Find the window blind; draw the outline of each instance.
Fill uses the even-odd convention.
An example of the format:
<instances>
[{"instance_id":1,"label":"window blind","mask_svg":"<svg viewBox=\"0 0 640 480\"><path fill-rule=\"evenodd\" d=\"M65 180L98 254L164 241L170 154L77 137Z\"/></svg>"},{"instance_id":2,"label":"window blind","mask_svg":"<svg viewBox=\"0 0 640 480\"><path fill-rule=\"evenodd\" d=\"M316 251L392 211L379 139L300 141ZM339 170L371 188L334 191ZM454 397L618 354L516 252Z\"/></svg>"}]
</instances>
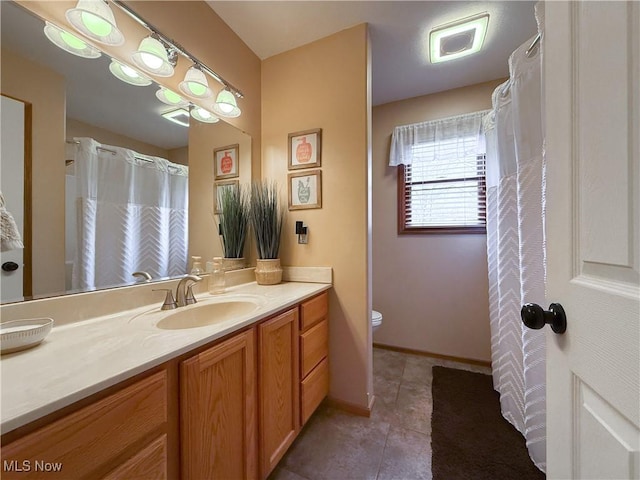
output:
<instances>
[{"instance_id":1,"label":"window blind","mask_svg":"<svg viewBox=\"0 0 640 480\"><path fill-rule=\"evenodd\" d=\"M404 166L404 174L403 203L405 228L466 227L485 227L486 221L485 155L477 152L477 135L459 137L433 142L415 144L411 146L413 160L411 164Z\"/></svg>"}]
</instances>

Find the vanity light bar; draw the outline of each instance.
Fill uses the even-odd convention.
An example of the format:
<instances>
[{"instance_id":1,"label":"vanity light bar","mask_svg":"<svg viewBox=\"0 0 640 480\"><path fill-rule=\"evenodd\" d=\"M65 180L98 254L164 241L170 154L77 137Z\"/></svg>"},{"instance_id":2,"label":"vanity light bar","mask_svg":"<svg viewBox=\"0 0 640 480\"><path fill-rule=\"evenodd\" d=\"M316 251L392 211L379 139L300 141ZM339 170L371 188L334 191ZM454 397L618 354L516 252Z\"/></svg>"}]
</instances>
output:
<instances>
[{"instance_id":1,"label":"vanity light bar","mask_svg":"<svg viewBox=\"0 0 640 480\"><path fill-rule=\"evenodd\" d=\"M214 71L201 61L194 56L178 43L162 34L157 28L144 19L121 0L111 0L111 2L148 30L157 36L160 41L167 46L173 49L180 54L188 59L230 91L238 98L244 98L243 93L238 89L228 82L220 75Z\"/></svg>"}]
</instances>

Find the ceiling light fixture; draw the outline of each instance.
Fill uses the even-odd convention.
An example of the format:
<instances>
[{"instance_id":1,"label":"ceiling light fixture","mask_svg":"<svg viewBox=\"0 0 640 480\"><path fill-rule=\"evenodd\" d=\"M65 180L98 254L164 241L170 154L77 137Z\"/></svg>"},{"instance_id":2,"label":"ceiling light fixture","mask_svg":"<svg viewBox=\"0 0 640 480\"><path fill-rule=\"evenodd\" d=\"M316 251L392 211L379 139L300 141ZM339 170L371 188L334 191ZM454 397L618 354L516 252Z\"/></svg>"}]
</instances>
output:
<instances>
[{"instance_id":1,"label":"ceiling light fixture","mask_svg":"<svg viewBox=\"0 0 640 480\"><path fill-rule=\"evenodd\" d=\"M150 79L131 67L112 58L109 68L110 72L117 78L122 81L131 85L138 86L149 86L152 82Z\"/></svg>"},{"instance_id":2,"label":"ceiling light fixture","mask_svg":"<svg viewBox=\"0 0 640 480\"><path fill-rule=\"evenodd\" d=\"M173 91L162 86L156 91L156 97L162 102L168 105L175 106L185 106L189 103L179 95Z\"/></svg>"},{"instance_id":3,"label":"ceiling light fixture","mask_svg":"<svg viewBox=\"0 0 640 480\"><path fill-rule=\"evenodd\" d=\"M244 98L243 93L204 63L199 60L181 45L174 40L165 35L129 7L126 3L121 0L110 0L110 4L114 5L132 18L150 32L152 37L159 41L165 48L168 53L168 61L174 68L178 60L178 54L186 58L202 73L207 75L223 85L229 92L237 98ZM184 94L194 98L206 98L211 95L205 75L202 75L199 85L192 84L186 92L180 89ZM154 71L150 71L139 63L141 58L135 63L146 72L163 77L163 75ZM235 110L237 105L223 108L231 109L231 114L240 114L240 110ZM141 48L137 53L143 53ZM142 55L134 55L138 58ZM188 81L192 79L188 78L184 79ZM201 94L204 86L204 94Z\"/></svg>"},{"instance_id":4,"label":"ceiling light fixture","mask_svg":"<svg viewBox=\"0 0 640 480\"><path fill-rule=\"evenodd\" d=\"M241 112L238 106L234 95L225 87L225 88L218 93L215 104L213 105L213 109L214 113L224 117L233 118L240 116Z\"/></svg>"},{"instance_id":5,"label":"ceiling light fixture","mask_svg":"<svg viewBox=\"0 0 640 480\"><path fill-rule=\"evenodd\" d=\"M101 0L78 0L75 8L67 10L65 14L68 21L80 32L84 35L100 43L117 46L124 44L124 37L116 25L115 18L108 4Z\"/></svg>"},{"instance_id":6,"label":"ceiling light fixture","mask_svg":"<svg viewBox=\"0 0 640 480\"><path fill-rule=\"evenodd\" d=\"M196 98L207 98L211 96L212 92L208 85L208 82L204 73L198 66L194 65L187 72L183 81L179 85L179 89L186 95Z\"/></svg>"},{"instance_id":7,"label":"ceiling light fixture","mask_svg":"<svg viewBox=\"0 0 640 480\"><path fill-rule=\"evenodd\" d=\"M432 63L438 63L455 59L470 55L477 52L481 49L486 35L489 18L489 13L482 13L434 28L430 33L429 37L430 47L430 59Z\"/></svg>"},{"instance_id":8,"label":"ceiling light fixture","mask_svg":"<svg viewBox=\"0 0 640 480\"><path fill-rule=\"evenodd\" d=\"M85 58L97 58L101 56L101 51L88 44L78 37L46 21L44 29L44 33L49 40L58 47L74 55Z\"/></svg>"},{"instance_id":9,"label":"ceiling light fixture","mask_svg":"<svg viewBox=\"0 0 640 480\"><path fill-rule=\"evenodd\" d=\"M215 123L219 121L219 117L218 117L207 110L203 108L197 106L193 106L190 111L191 117L201 122L206 123Z\"/></svg>"},{"instance_id":10,"label":"ceiling light fixture","mask_svg":"<svg viewBox=\"0 0 640 480\"><path fill-rule=\"evenodd\" d=\"M161 114L164 118L172 122L185 127L189 127L189 112L183 108L172 109Z\"/></svg>"},{"instance_id":11,"label":"ceiling light fixture","mask_svg":"<svg viewBox=\"0 0 640 480\"><path fill-rule=\"evenodd\" d=\"M137 51L131 55L136 65L148 73L161 77L169 77L173 75L176 57L172 54L172 59L170 60L168 51L164 44L159 40L152 36L148 36L141 41Z\"/></svg>"}]
</instances>

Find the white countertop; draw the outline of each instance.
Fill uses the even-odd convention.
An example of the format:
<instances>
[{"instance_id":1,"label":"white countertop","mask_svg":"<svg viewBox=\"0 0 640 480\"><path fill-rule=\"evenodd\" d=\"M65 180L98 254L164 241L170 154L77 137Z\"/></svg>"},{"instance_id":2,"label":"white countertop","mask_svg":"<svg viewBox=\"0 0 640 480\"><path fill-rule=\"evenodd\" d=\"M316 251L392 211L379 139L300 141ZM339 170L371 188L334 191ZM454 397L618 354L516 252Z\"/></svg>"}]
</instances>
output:
<instances>
[{"instance_id":1,"label":"white countertop","mask_svg":"<svg viewBox=\"0 0 640 480\"><path fill-rule=\"evenodd\" d=\"M0 362L1 384L0 427L3 434L178 356L258 321L330 288L330 284L287 282L272 286L259 286L255 282L230 288L222 295L197 294L198 304L168 311L160 311L160 303L97 318L55 327L44 341L35 348L2 356ZM253 312L206 326L177 330L163 330L155 326L162 319L177 312L234 297L238 299L249 298L257 304Z\"/></svg>"}]
</instances>

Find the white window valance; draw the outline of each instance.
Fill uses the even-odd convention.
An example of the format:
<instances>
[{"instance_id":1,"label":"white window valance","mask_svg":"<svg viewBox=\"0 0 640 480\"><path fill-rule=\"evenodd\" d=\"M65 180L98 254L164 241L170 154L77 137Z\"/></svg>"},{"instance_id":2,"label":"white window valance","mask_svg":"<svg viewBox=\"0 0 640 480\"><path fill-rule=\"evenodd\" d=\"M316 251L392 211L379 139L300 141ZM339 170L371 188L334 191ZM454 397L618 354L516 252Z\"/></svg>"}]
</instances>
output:
<instances>
[{"instance_id":1,"label":"white window valance","mask_svg":"<svg viewBox=\"0 0 640 480\"><path fill-rule=\"evenodd\" d=\"M464 149L473 149L473 153L483 154L483 141L481 141L482 119L490 110L477 112L425 122L395 127L392 136L389 165L394 166L412 164L416 145L426 144L437 145L442 142L447 143L454 139L466 139ZM447 159L439 157L447 154L436 147L433 154L439 156L438 160L443 161ZM473 138L477 140L469 143L469 138ZM445 149L450 152L450 149Z\"/></svg>"}]
</instances>

